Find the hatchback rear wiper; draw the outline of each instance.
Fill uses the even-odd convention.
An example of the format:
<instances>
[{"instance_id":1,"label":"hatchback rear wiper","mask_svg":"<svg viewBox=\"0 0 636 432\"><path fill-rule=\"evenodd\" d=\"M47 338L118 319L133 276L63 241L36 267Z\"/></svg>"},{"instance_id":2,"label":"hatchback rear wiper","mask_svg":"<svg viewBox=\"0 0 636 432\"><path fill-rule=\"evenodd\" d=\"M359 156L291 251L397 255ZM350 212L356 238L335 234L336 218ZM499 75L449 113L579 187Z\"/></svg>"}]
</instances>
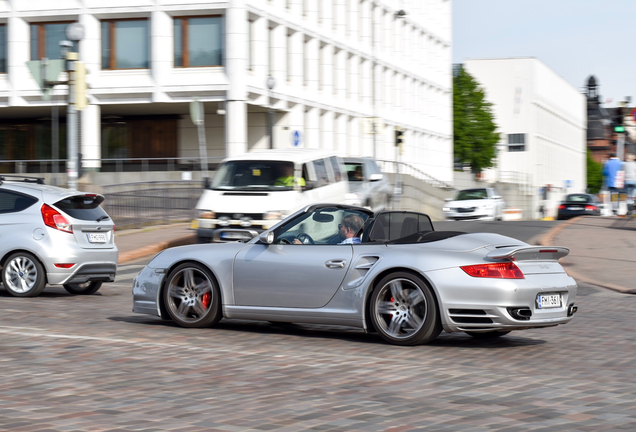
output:
<instances>
[{"instance_id":1,"label":"hatchback rear wiper","mask_svg":"<svg viewBox=\"0 0 636 432\"><path fill-rule=\"evenodd\" d=\"M100 222L101 220L110 219L109 216L105 215L101 216L95 221Z\"/></svg>"}]
</instances>

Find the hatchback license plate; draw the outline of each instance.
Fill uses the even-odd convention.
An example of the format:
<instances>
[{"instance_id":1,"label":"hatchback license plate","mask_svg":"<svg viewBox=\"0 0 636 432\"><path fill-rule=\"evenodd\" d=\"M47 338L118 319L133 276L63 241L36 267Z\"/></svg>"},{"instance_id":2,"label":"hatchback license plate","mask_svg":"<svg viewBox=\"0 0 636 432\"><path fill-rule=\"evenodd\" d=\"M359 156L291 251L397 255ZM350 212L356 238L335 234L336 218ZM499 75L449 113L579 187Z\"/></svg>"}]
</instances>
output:
<instances>
[{"instance_id":1,"label":"hatchback license plate","mask_svg":"<svg viewBox=\"0 0 636 432\"><path fill-rule=\"evenodd\" d=\"M88 233L88 239L90 243L106 243L107 239L105 233Z\"/></svg>"},{"instance_id":2,"label":"hatchback license plate","mask_svg":"<svg viewBox=\"0 0 636 432\"><path fill-rule=\"evenodd\" d=\"M543 295L539 294L537 300L538 309L539 308L543 309L548 308L556 308L561 306L561 295L557 294L553 294Z\"/></svg>"}]
</instances>

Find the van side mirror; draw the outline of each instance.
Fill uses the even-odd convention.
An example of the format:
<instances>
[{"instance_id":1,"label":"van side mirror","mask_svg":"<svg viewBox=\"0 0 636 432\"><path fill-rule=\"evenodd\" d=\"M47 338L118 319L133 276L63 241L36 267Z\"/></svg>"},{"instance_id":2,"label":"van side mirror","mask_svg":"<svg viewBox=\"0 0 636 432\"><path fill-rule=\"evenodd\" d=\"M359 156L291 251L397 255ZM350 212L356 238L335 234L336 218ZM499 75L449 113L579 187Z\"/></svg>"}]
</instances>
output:
<instances>
[{"instance_id":1,"label":"van side mirror","mask_svg":"<svg viewBox=\"0 0 636 432\"><path fill-rule=\"evenodd\" d=\"M452 198L445 198L444 200L445 202L449 202L452 201Z\"/></svg>"},{"instance_id":2,"label":"van side mirror","mask_svg":"<svg viewBox=\"0 0 636 432\"><path fill-rule=\"evenodd\" d=\"M369 179L372 183L373 182L382 180L384 176L383 175L382 173L374 173L373 175L372 173Z\"/></svg>"},{"instance_id":3,"label":"van side mirror","mask_svg":"<svg viewBox=\"0 0 636 432\"><path fill-rule=\"evenodd\" d=\"M492 199L502 199L502 196L498 195L496 195L492 197L494 198Z\"/></svg>"},{"instance_id":4,"label":"van side mirror","mask_svg":"<svg viewBox=\"0 0 636 432\"><path fill-rule=\"evenodd\" d=\"M272 244L274 241L275 236L273 231L268 231L261 233L259 236L259 241L266 244Z\"/></svg>"}]
</instances>

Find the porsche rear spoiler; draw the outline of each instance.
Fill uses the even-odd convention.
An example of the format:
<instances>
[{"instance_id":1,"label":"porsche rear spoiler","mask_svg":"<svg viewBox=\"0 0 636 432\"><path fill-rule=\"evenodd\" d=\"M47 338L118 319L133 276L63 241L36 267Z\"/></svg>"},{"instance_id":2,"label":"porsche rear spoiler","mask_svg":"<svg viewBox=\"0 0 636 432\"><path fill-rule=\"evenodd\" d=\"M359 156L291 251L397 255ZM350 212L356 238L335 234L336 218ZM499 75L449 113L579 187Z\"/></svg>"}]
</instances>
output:
<instances>
[{"instance_id":1,"label":"porsche rear spoiler","mask_svg":"<svg viewBox=\"0 0 636 432\"><path fill-rule=\"evenodd\" d=\"M486 256L487 259L498 260L507 259L513 261L557 261L561 258L567 256L569 253L569 249L564 247L544 246L536 246L522 247L510 246L508 247L502 247L489 252Z\"/></svg>"}]
</instances>

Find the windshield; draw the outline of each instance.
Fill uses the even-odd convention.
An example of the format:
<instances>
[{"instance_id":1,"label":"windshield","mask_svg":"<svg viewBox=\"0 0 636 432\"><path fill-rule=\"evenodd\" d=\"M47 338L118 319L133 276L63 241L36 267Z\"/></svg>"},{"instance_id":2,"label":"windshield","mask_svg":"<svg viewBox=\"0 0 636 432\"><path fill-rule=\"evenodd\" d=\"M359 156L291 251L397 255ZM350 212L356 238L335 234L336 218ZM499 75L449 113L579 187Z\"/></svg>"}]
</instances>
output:
<instances>
[{"instance_id":1,"label":"windshield","mask_svg":"<svg viewBox=\"0 0 636 432\"><path fill-rule=\"evenodd\" d=\"M304 179L300 178L294 178L294 165L292 162L280 161L229 161L220 166L211 183L210 188L216 190L258 190L277 191L292 190L295 184L300 186L304 186Z\"/></svg>"},{"instance_id":2,"label":"windshield","mask_svg":"<svg viewBox=\"0 0 636 432\"><path fill-rule=\"evenodd\" d=\"M471 189L469 190L465 190L459 191L455 199L457 201L466 200L487 199L488 195L486 189Z\"/></svg>"}]
</instances>

